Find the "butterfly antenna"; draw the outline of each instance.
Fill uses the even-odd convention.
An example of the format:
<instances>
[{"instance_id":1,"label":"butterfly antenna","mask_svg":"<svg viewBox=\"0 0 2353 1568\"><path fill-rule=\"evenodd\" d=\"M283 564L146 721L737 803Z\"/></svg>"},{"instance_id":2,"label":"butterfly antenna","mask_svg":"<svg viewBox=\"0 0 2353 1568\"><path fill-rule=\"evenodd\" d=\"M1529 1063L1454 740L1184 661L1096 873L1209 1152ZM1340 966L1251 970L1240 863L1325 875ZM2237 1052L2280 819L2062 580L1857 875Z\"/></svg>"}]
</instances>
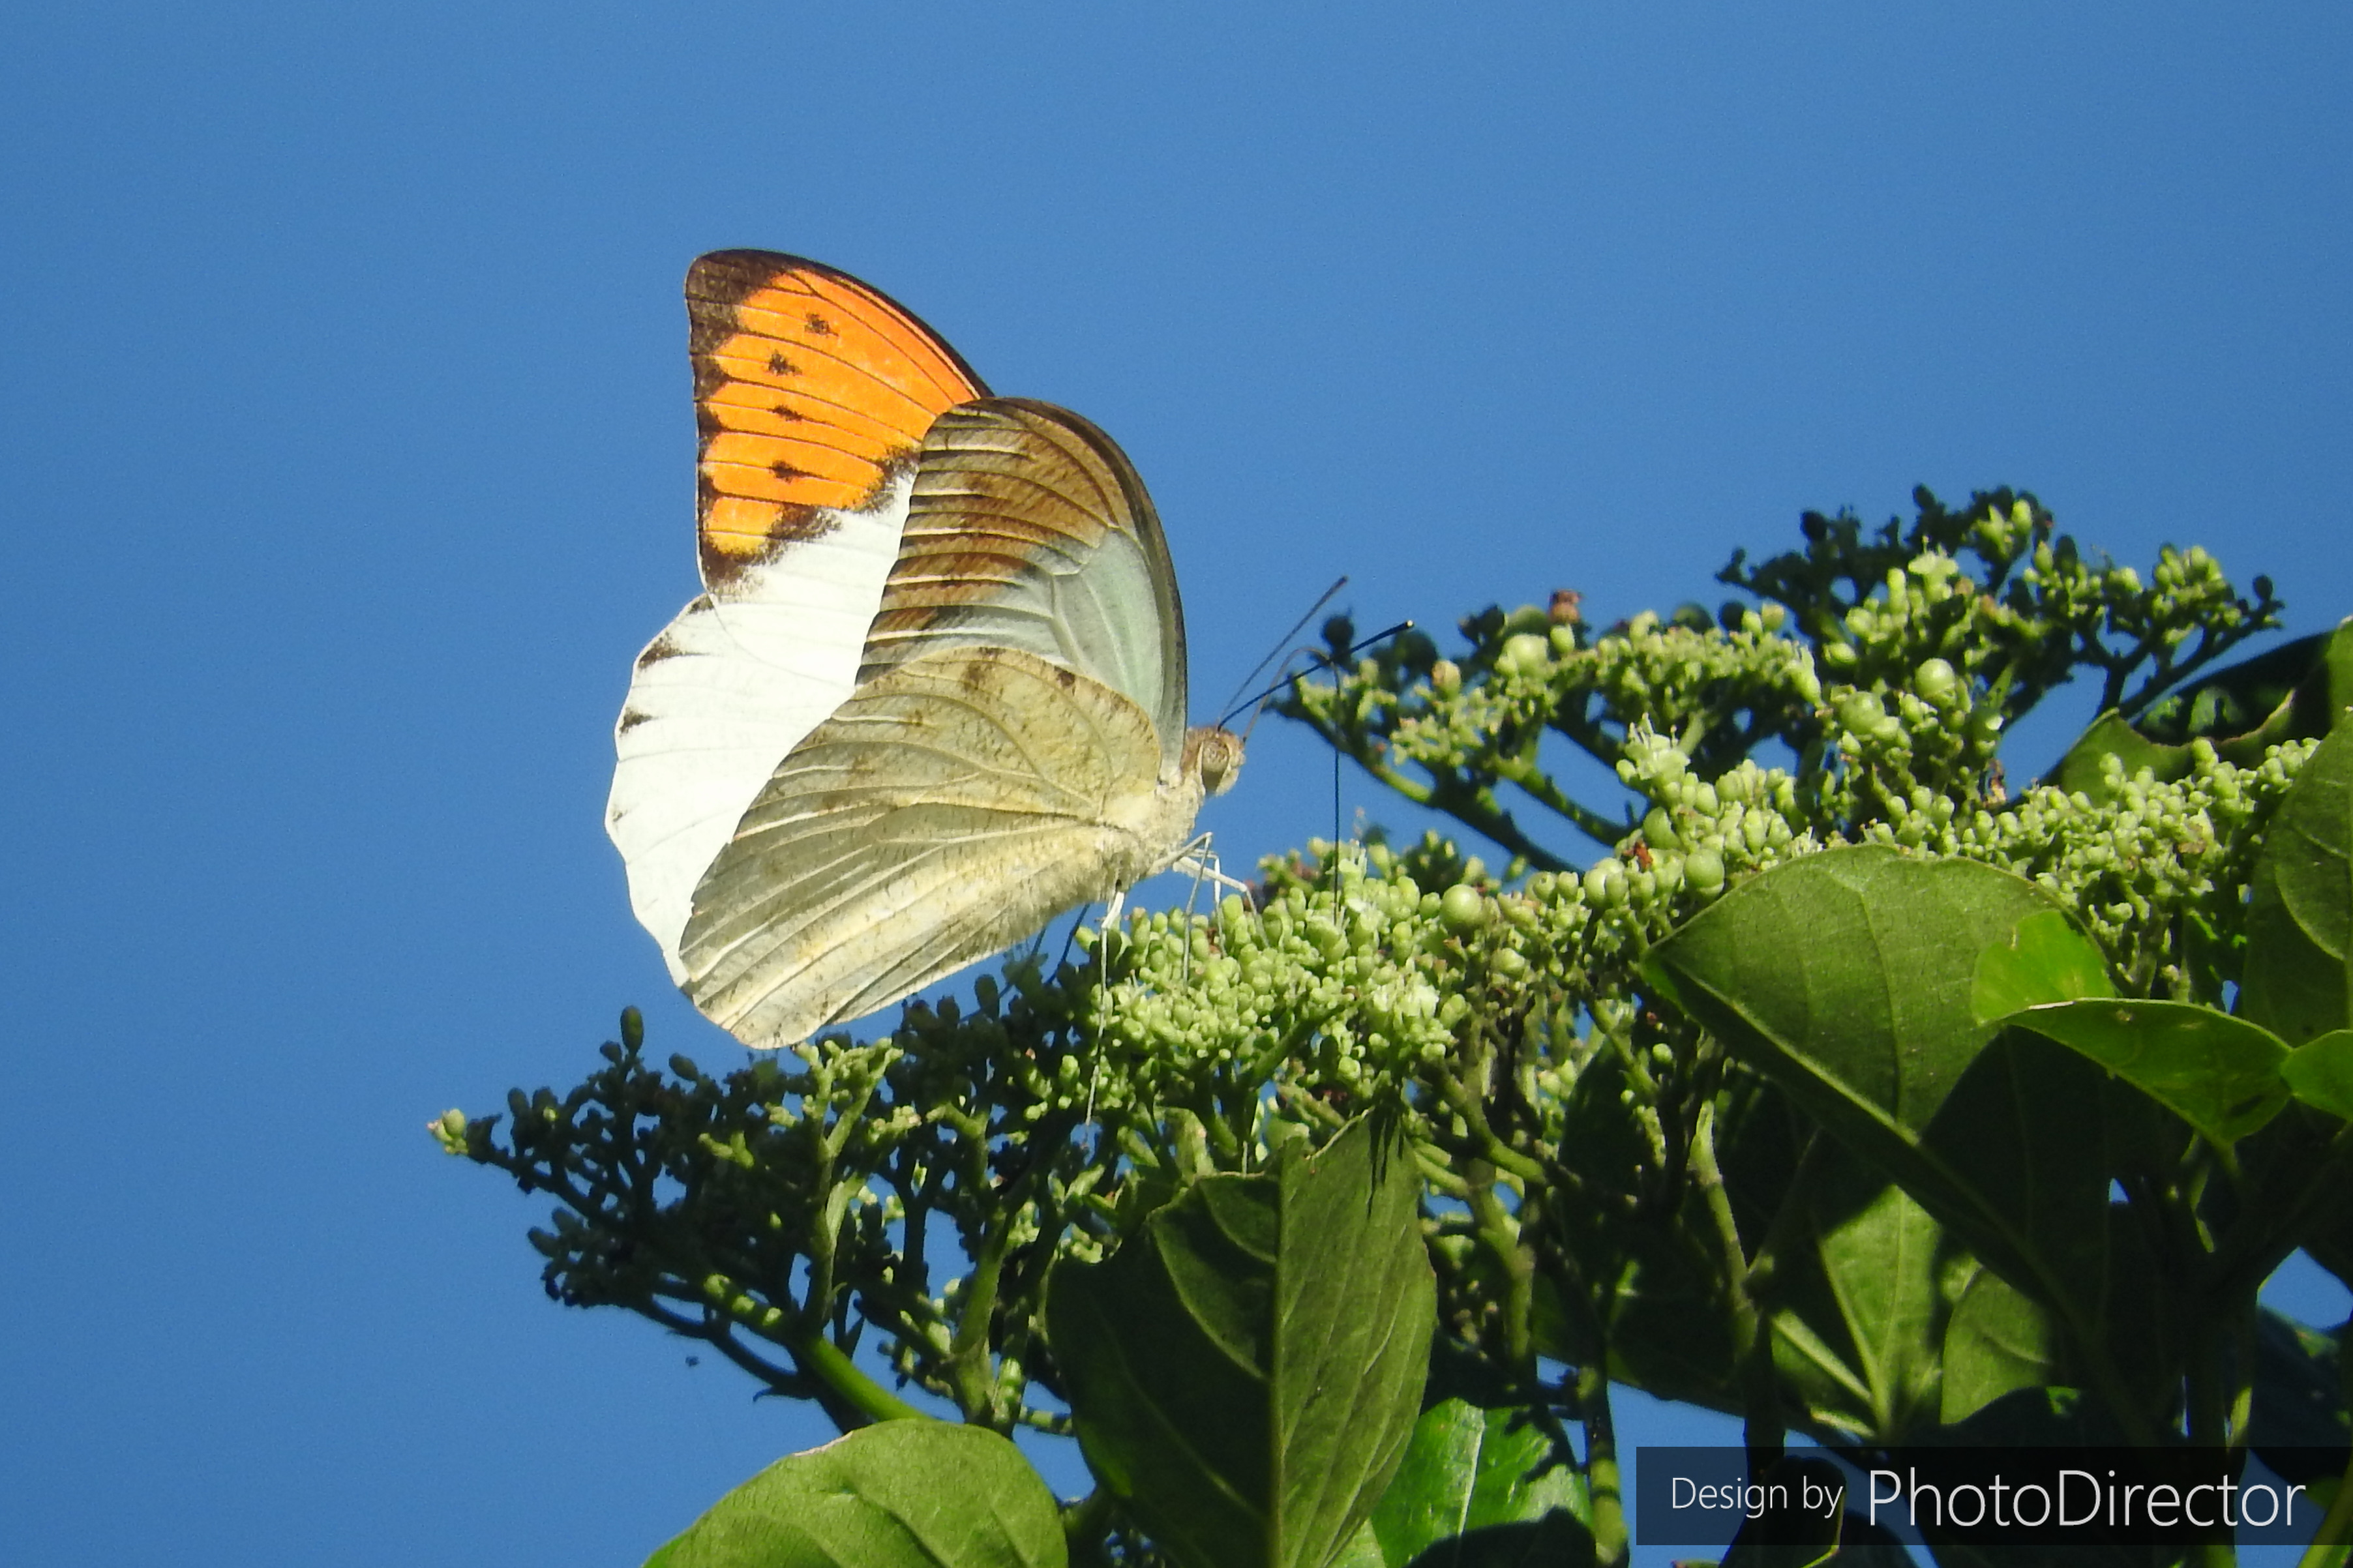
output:
<instances>
[{"instance_id":1,"label":"butterfly antenna","mask_svg":"<svg viewBox=\"0 0 2353 1568\"><path fill-rule=\"evenodd\" d=\"M1344 574L1314 602L1288 631L1277 639L1269 652L1237 683L1236 693L1247 688L1280 656L1284 657L1283 650L1307 625L1309 621L1347 585L1349 578ZM1229 696L1229 708L1239 713L1241 705L1236 704Z\"/></svg>"},{"instance_id":2,"label":"butterfly antenna","mask_svg":"<svg viewBox=\"0 0 2353 1568\"><path fill-rule=\"evenodd\" d=\"M1303 656L1335 670L1344 659L1351 658L1366 648L1413 629L1416 624L1409 618L1356 641L1337 657L1312 647L1295 648L1286 657L1285 664ZM1296 678L1287 673L1271 685L1229 709L1218 722L1223 728L1242 712L1283 689Z\"/></svg>"}]
</instances>

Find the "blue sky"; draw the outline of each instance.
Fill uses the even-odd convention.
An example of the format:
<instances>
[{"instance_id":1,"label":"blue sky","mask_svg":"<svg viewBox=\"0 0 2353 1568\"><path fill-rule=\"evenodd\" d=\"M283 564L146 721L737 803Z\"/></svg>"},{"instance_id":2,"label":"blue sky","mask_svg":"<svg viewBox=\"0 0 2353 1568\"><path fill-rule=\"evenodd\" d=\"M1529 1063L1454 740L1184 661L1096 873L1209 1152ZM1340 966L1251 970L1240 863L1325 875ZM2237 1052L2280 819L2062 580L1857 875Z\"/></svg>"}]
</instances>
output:
<instances>
[{"instance_id":1,"label":"blue sky","mask_svg":"<svg viewBox=\"0 0 2353 1568\"><path fill-rule=\"evenodd\" d=\"M634 1563L728 1485L823 1430L636 1319L555 1309L521 1237L542 1206L431 1150L427 1116L583 1075L622 1004L647 1005L658 1047L735 1058L670 990L600 827L613 721L635 651L693 591L691 422L679 281L698 251L748 245L809 254L867 278L922 312L1002 392L1069 404L1114 434L1152 484L1181 571L1202 711L1338 573L1364 625L1581 591L1601 618L1699 596L1733 547L1780 548L1804 508L1896 511L1912 488L2031 487L2084 539L2139 564L2171 540L2278 577L2300 632L2351 611L2352 18L2338 5L1428 6L407 4L147 5L84 0L10 18L0 42L0 569L9 605L0 792L9 1136L0 1145L0 1555L41 1563ZM1329 831L1330 766L1304 733L1261 724L1240 787L1204 818L1239 860Z\"/></svg>"}]
</instances>

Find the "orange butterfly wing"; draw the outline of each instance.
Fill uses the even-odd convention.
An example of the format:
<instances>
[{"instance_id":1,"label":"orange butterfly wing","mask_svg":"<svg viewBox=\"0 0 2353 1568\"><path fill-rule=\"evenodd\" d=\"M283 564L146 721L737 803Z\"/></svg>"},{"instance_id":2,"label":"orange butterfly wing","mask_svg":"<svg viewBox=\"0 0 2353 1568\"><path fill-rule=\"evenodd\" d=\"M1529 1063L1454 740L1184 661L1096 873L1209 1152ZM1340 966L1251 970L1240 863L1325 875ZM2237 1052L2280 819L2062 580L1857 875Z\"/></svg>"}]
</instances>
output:
<instances>
[{"instance_id":1,"label":"orange butterfly wing","mask_svg":"<svg viewBox=\"0 0 2353 1568\"><path fill-rule=\"evenodd\" d=\"M832 525L820 510L862 510L886 491L899 469L913 463L934 418L948 408L988 394L964 360L917 318L877 289L821 264L766 251L734 250L706 254L689 271L686 288L700 440L698 528L702 580L714 589L795 541L817 536Z\"/></svg>"}]
</instances>

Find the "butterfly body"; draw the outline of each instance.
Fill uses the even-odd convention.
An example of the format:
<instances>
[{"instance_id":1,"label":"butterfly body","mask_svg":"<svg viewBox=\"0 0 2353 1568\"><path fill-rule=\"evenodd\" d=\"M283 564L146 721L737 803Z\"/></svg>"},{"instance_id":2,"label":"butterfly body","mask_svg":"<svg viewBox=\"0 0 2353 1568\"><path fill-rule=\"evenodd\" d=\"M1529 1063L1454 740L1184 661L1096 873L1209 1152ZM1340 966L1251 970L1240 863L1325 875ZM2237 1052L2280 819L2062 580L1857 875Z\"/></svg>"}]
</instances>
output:
<instances>
[{"instance_id":1,"label":"butterfly body","mask_svg":"<svg viewBox=\"0 0 2353 1568\"><path fill-rule=\"evenodd\" d=\"M616 735L619 760L607 821L629 870L633 904L695 1004L750 1045L782 1045L877 1009L1028 936L1064 909L1119 893L1186 856L1200 801L1232 780L1241 745L1225 731L1185 729L1185 645L1173 570L1149 498L1116 445L1084 419L1048 405L989 397L958 358L903 310L852 279L790 258L732 251L698 262L688 285L702 448L702 562L707 588L641 655Z\"/></svg>"}]
</instances>

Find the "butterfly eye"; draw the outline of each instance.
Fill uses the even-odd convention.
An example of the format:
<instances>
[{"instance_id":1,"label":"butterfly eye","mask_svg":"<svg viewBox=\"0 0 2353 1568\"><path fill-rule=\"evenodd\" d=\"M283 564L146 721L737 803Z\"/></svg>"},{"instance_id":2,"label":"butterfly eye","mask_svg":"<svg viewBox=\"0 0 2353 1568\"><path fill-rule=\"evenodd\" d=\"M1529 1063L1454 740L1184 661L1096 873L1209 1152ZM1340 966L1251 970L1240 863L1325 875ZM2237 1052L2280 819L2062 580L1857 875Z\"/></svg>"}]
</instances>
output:
<instances>
[{"instance_id":1,"label":"butterfly eye","mask_svg":"<svg viewBox=\"0 0 2353 1568\"><path fill-rule=\"evenodd\" d=\"M1214 796L1225 793L1235 782L1243 760L1243 744L1240 737L1222 728L1196 731L1195 763L1206 795Z\"/></svg>"}]
</instances>

